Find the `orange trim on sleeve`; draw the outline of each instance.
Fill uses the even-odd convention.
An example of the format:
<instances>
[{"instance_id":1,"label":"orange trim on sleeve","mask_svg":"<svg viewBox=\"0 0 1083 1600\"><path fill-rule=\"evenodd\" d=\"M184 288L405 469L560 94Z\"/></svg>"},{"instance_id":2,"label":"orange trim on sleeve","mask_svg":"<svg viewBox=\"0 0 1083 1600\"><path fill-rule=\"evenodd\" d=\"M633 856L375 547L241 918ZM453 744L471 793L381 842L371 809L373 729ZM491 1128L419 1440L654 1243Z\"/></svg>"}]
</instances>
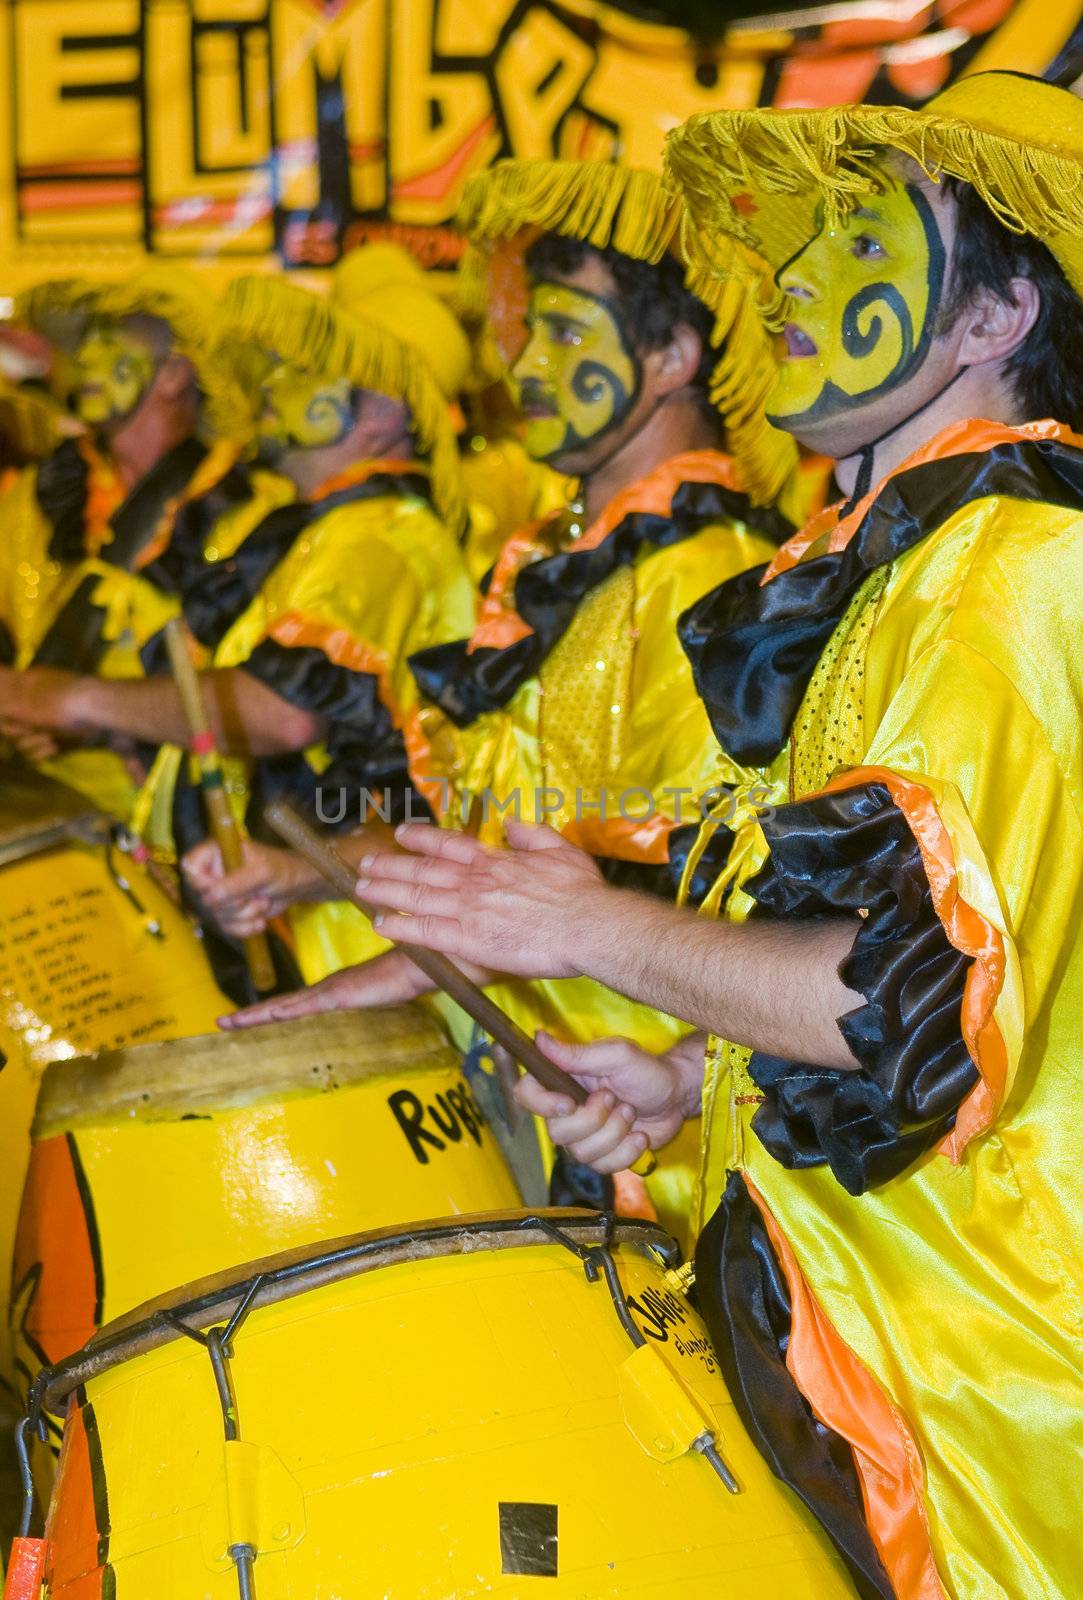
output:
<instances>
[{"instance_id":1,"label":"orange trim on sleeve","mask_svg":"<svg viewBox=\"0 0 1083 1600\"><path fill-rule=\"evenodd\" d=\"M873 782L885 785L918 843L930 887L934 909L952 946L974 959L965 983L961 1015L962 1036L981 1077L960 1108L954 1128L937 1149L958 1164L967 1144L991 1124L1003 1099L1008 1079L1008 1052L993 1013L1005 976L1004 936L960 895L953 844L928 788L883 767L866 767L847 772L828 783L825 793Z\"/></svg>"},{"instance_id":2,"label":"orange trim on sleeve","mask_svg":"<svg viewBox=\"0 0 1083 1600\"><path fill-rule=\"evenodd\" d=\"M668 516L675 493L685 482L712 483L740 492L742 485L732 458L717 450L689 451L671 458L616 495L574 544L575 550L590 550L600 545L625 517L635 512ZM504 649L533 631L508 602L509 592L532 547L534 536L543 523L536 520L510 538L501 553L468 648L470 653L479 648Z\"/></svg>"},{"instance_id":3,"label":"orange trim on sleeve","mask_svg":"<svg viewBox=\"0 0 1083 1600\"><path fill-rule=\"evenodd\" d=\"M587 816L571 820L561 827L562 835L572 843L593 856L601 856L651 864L664 864L668 858L668 839L675 825L671 819L657 812L641 819L618 817Z\"/></svg>"},{"instance_id":4,"label":"orange trim on sleeve","mask_svg":"<svg viewBox=\"0 0 1083 1600\"><path fill-rule=\"evenodd\" d=\"M265 635L286 648L314 648L320 650L332 663L352 671L370 674L377 679L379 699L389 713L395 729L402 732L410 777L438 816L443 787L422 768L431 750L415 709L405 713L398 704L392 687L387 654L370 643L351 634L344 628L327 624L297 611L278 618Z\"/></svg>"},{"instance_id":5,"label":"orange trim on sleeve","mask_svg":"<svg viewBox=\"0 0 1083 1600\"><path fill-rule=\"evenodd\" d=\"M762 1217L774 1251L788 1282L791 1304L791 1327L785 1365L819 1419L850 1443L862 1487L868 1528L899 1600L948 1600L936 1566L924 1501L924 1474L917 1444L901 1412L828 1319L805 1278L790 1245L765 1202L746 1174L741 1174Z\"/></svg>"},{"instance_id":6,"label":"orange trim on sleeve","mask_svg":"<svg viewBox=\"0 0 1083 1600\"><path fill-rule=\"evenodd\" d=\"M1051 420L1036 421L1014 426L971 418L946 428L909 457L877 484L845 517L839 518L839 505L829 507L814 517L779 549L763 578L763 584L799 563L813 544L830 531L827 549L836 553L844 549L854 535L871 506L891 478L933 460L947 459L956 455L989 451L999 444L1021 440L1056 440L1083 448L1083 437L1064 424Z\"/></svg>"}]
</instances>

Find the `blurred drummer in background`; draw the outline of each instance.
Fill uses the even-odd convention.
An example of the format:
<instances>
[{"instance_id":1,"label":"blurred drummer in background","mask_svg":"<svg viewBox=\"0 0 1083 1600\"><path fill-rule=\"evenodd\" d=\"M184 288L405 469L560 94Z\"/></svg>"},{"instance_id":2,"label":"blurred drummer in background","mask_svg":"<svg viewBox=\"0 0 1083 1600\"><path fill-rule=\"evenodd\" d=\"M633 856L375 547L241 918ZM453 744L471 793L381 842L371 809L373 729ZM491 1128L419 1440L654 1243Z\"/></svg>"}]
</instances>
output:
<instances>
[{"instance_id":1,"label":"blurred drummer in background","mask_svg":"<svg viewBox=\"0 0 1083 1600\"><path fill-rule=\"evenodd\" d=\"M229 776L237 809L256 827L264 803L282 796L319 815L317 788L347 789L355 804L338 822L344 832L359 826L358 798L363 790L392 792L397 803L388 820L427 814L427 797L410 786L406 749L419 738L407 657L414 651L470 631L474 597L458 543L464 508L456 444L447 408L470 359L467 341L451 313L427 288L375 271L347 317L318 296L273 278L244 278L231 285L223 312L224 340L263 353L261 443L295 493L231 548L215 545L219 558L187 576L183 615L210 668L202 680L221 742L234 758ZM136 684L106 684L71 674L29 672L0 679L0 709L51 728L156 741L162 746L134 812L134 826L157 854L181 854L204 838L202 810L183 755L187 734L175 685L163 674ZM290 920L301 974L311 981L385 947L352 905L297 906ZM307 891L288 852L253 843L248 865L257 874L286 876L297 900ZM201 888L220 870L217 849L209 844L196 857L192 881Z\"/></svg>"},{"instance_id":2,"label":"blurred drummer in background","mask_svg":"<svg viewBox=\"0 0 1083 1600\"><path fill-rule=\"evenodd\" d=\"M35 696L28 683L4 697L3 712L26 754L42 758L57 754L57 740L29 730L65 730L44 714L50 694L71 670L114 680L141 675L140 648L177 609L180 580L174 536L177 513L187 500L204 494L226 474L252 432L252 407L217 336L216 313L206 288L179 268L154 266L121 283L68 279L45 282L28 293L16 309L16 320L46 337L56 349L59 384L79 428L41 461L15 476L0 499L0 617L8 659L20 667L35 667ZM126 821L135 794L132 773L116 748L67 749L47 767L115 816Z\"/></svg>"}]
</instances>

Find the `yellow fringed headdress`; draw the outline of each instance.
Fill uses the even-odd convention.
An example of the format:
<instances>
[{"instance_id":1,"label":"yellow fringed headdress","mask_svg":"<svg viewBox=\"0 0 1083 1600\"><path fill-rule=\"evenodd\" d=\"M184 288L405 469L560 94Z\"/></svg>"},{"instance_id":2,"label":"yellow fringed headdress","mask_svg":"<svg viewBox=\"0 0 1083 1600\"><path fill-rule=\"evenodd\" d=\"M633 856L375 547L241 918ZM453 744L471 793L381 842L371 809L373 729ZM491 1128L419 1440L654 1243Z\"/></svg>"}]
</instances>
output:
<instances>
[{"instance_id":1,"label":"yellow fringed headdress","mask_svg":"<svg viewBox=\"0 0 1083 1600\"><path fill-rule=\"evenodd\" d=\"M169 328L176 351L191 362L203 400L203 415L207 431L216 438L241 443L251 435L254 421L252 399L219 336L218 310L206 286L182 268L170 265L153 265L124 280L102 281L73 278L48 280L27 291L16 304L14 318L55 337L57 330L66 330L69 341L88 319L96 317L119 322L136 315L156 318Z\"/></svg>"},{"instance_id":2,"label":"yellow fringed headdress","mask_svg":"<svg viewBox=\"0 0 1083 1600\"><path fill-rule=\"evenodd\" d=\"M601 162L504 160L467 183L456 221L480 257L491 257L500 245L523 235L525 244L543 232L579 239L597 249L612 248L631 258L657 264L669 250L680 254L681 205L654 173ZM741 273L726 278L686 261L686 286L715 316L712 344L721 353L710 384L710 396L724 421L731 450L749 495L763 504L775 501L797 467L797 450L790 437L769 425L763 407L774 381L776 362L772 342L755 305L760 294L772 299L770 277L748 257ZM477 273L480 267L467 261L465 274Z\"/></svg>"},{"instance_id":3,"label":"yellow fringed headdress","mask_svg":"<svg viewBox=\"0 0 1083 1600\"><path fill-rule=\"evenodd\" d=\"M276 277L246 276L233 281L225 297L223 319L226 336L249 341L275 353L279 359L390 397L407 405L419 451L428 461L433 502L442 519L457 533L465 516L458 450L447 401L430 366L398 329L402 308L397 296L365 295L354 300L354 316L336 308L319 295Z\"/></svg>"},{"instance_id":4,"label":"yellow fringed headdress","mask_svg":"<svg viewBox=\"0 0 1083 1600\"><path fill-rule=\"evenodd\" d=\"M874 163L885 146L915 160L933 180L945 174L969 183L1006 228L1038 238L1049 247L1075 291L1083 298L1083 102L1071 92L1020 74L994 71L962 78L920 110L857 104L816 110L719 111L695 116L667 137L666 173L685 201L690 221L688 247L706 269L726 270L717 253L737 240L777 268L816 233L816 207L823 203L829 221L852 208L858 195L880 189Z\"/></svg>"}]
</instances>

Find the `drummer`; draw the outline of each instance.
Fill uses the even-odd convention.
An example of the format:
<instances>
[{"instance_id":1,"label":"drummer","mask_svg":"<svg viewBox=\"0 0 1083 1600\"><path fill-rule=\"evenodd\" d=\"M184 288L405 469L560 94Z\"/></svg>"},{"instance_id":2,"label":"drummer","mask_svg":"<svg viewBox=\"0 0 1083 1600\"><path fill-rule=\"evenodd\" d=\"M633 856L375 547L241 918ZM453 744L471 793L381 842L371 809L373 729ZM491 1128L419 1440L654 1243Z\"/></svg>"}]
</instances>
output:
<instances>
[{"instance_id":1,"label":"drummer","mask_svg":"<svg viewBox=\"0 0 1083 1600\"><path fill-rule=\"evenodd\" d=\"M56 667L115 679L141 675L139 649L176 609L181 577L173 535L177 511L193 496L204 494L226 474L252 431L252 406L216 336L215 313L206 288L179 268L155 266L116 284L75 279L49 281L30 291L16 310L17 319L48 337L56 349L61 382L79 430L58 443L46 459L19 472L0 499L0 627L15 665L39 668L34 687L24 680L16 704L9 692L3 708L26 754L48 759L56 753L56 739L26 727L63 730L43 714L49 688L62 688ZM118 818L128 819L135 792L129 765L110 749L68 750L47 767Z\"/></svg>"},{"instance_id":2,"label":"drummer","mask_svg":"<svg viewBox=\"0 0 1083 1600\"><path fill-rule=\"evenodd\" d=\"M499 841L508 814L532 820L549 795L563 797L549 814L565 835L584 845L612 879L673 895L665 864L670 833L690 832L697 798L726 778L676 634L678 614L723 577L769 559L789 526L771 504L791 483L797 456L791 440L767 425L761 406L774 366L768 338L743 286L692 280L686 263L666 248L678 228L678 210L654 175L599 163L506 162L471 183L461 217L469 238L504 276L496 305L510 308L496 332L511 354L526 413L525 445L536 459L581 480L579 501L512 537L498 560L472 636L413 656L412 667L426 697L422 726L446 787L441 820ZM595 983L511 983L492 993L530 1035L542 1027L578 1041L633 1030L661 1049L686 1029L663 1013L628 1004ZM396 955L331 990L359 1005L420 993L417 970ZM649 1187L676 1228L689 1206L695 1133L689 1130L688 1157L672 1149ZM237 930L249 928L244 876L218 893ZM578 1191L573 1163L559 1161L554 1195L597 1199L597 1181ZM324 994L298 999L302 1011L327 1003Z\"/></svg>"},{"instance_id":3,"label":"drummer","mask_svg":"<svg viewBox=\"0 0 1083 1600\"><path fill-rule=\"evenodd\" d=\"M254 825L264 804L278 796L317 811L319 787L394 796L388 820L428 814L426 797L409 783L405 751L417 737L414 685L405 663L411 652L470 631L475 601L457 541L463 514L461 481L448 404L469 358L466 339L451 313L427 288L374 276L349 318L315 294L273 278L243 278L232 284L223 310L224 341L264 351L262 439L296 492L293 502L274 510L222 561L204 565L185 586L184 615L209 660L202 682L220 741L238 760L231 773L235 793ZM136 826L157 853L182 852L204 836L202 813L182 756L187 731L174 683L164 676L128 684L106 683L70 673L31 671L0 676L0 710L44 727L82 735L124 736L163 744L135 811ZM386 947L352 905L297 906L291 920L301 973L311 980ZM289 870L291 857L266 847L266 858ZM346 832L362 820L352 808L338 820ZM215 871L216 849L209 846L202 859Z\"/></svg>"},{"instance_id":4,"label":"drummer","mask_svg":"<svg viewBox=\"0 0 1083 1600\"><path fill-rule=\"evenodd\" d=\"M358 892L406 914L387 921L403 939L516 972L595 976L719 1035L658 1057L629 1040L549 1050L595 1091L579 1110L524 1080L520 1093L582 1157L603 1170L624 1164L703 1104L705 1133L696 1286L737 1403L779 1470L861 1558L873 1592L905 1599L1077 1596L1081 1368L1077 1117L1083 960L1082 697L1078 645L1083 573L1083 107L1074 94L1007 71L962 78L922 112L878 106L701 115L671 138L670 160L706 243L737 233L775 262L788 303L787 355L768 408L812 447L833 436L846 502L813 520L766 571L724 583L687 617L684 634L716 733L734 756L768 763L775 808L730 836L731 860L715 875L714 922L605 885L588 857L551 831L521 829L512 852L421 827L405 832L416 857L372 857Z\"/></svg>"}]
</instances>

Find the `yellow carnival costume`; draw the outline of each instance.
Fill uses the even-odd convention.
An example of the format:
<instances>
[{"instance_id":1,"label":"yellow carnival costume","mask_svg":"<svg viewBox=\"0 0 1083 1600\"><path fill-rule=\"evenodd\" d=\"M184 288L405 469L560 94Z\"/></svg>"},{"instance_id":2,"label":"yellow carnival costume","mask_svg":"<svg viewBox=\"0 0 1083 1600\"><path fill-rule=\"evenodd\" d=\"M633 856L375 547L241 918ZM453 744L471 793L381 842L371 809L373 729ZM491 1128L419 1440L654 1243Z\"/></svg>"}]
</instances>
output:
<instances>
[{"instance_id":1,"label":"yellow carnival costume","mask_svg":"<svg viewBox=\"0 0 1083 1600\"><path fill-rule=\"evenodd\" d=\"M189 437L170 449L138 483L126 489L114 466L86 433L64 440L45 461L22 470L0 500L0 617L13 664L54 666L111 678L141 676L140 649L176 610L189 554L176 526L183 507L221 482L252 430L251 408L233 368L217 348L214 319L205 288L178 268L152 267L126 282L95 284L80 280L51 280L30 291L17 308L16 317L60 343L74 344L92 323L121 324L132 318L154 318L167 327L174 351L191 361L201 397L201 437ZM122 819L129 815L133 792L123 763L108 750L76 750L48 763L46 768Z\"/></svg>"},{"instance_id":2,"label":"yellow carnival costume","mask_svg":"<svg viewBox=\"0 0 1083 1600\"><path fill-rule=\"evenodd\" d=\"M840 973L866 1003L839 1023L858 1066L850 1073L764 1058L719 1042L708 1054L699 1221L711 1217L696 1255L698 1295L765 1450L848 1546L870 1592L906 1600L1067 1600L1079 1592L1078 1499L1083 1293L1078 1247L1078 1139L1073 1115L1083 1015L1083 820L1083 677L1076 640L1083 593L1083 440L1053 420L1012 427L973 420L945 430L852 507L820 515L769 569L725 584L686 618L684 636L718 739L734 760L764 764L784 803L740 835L713 897L736 920L757 904L773 916L860 915L862 928ZM1077 293L1083 294L1083 106L1071 95L1013 74L962 80L921 112L863 107L818 112L726 113L695 119L671 138L667 160L711 252L718 234L734 234L778 262L794 250L795 216L836 208L877 183L866 162L884 144L970 183L1001 220L1046 241ZM845 1469L796 1396L852 1450L871 1539L840 1510ZM748 657L769 662L751 693L743 672Z\"/></svg>"},{"instance_id":3,"label":"yellow carnival costume","mask_svg":"<svg viewBox=\"0 0 1083 1600\"><path fill-rule=\"evenodd\" d=\"M592 525L584 527L569 512L528 526L510 540L499 556L473 637L415 659L413 668L430 703L423 716L438 769L451 780L444 819L499 840L506 816L548 821L591 852L617 881L645 882L665 894L668 841L675 828L693 829L701 796L733 775L722 765L677 637L676 617L718 579L764 560L775 548L758 528L786 528L772 512L754 512L752 501L774 499L795 463L792 442L766 425L761 404L773 368L769 344L744 287L717 290L700 274L697 282L716 314L719 361L713 392L732 439L733 456L711 448L678 455L616 496ZM505 162L469 186L460 221L482 251L510 239L519 251L541 231L563 234L650 261L661 260L676 228L677 210L655 177L600 164ZM530 1034L541 1026L580 1041L628 1030L660 1051L687 1030L684 1024L618 997L588 980L500 984L493 995ZM674 1149L648 1187L670 1226L681 1227L690 1201L692 1165Z\"/></svg>"},{"instance_id":4,"label":"yellow carnival costume","mask_svg":"<svg viewBox=\"0 0 1083 1600\"><path fill-rule=\"evenodd\" d=\"M331 730L326 743L295 755L258 761L248 773L232 762L233 788L256 830L262 804L282 795L317 815L324 824L348 832L361 824L363 790L379 805L386 790L395 820L411 802L423 816L427 761L416 720L416 691L406 658L414 651L456 636L473 625L474 597L456 539L463 512L457 458L444 395L408 339L408 329L429 344L450 314L422 291L401 292L383 283L356 306L356 321L300 288L270 279L241 279L228 292L224 317L227 337L274 350L280 360L405 401L423 460L358 462L301 500L274 511L185 592L184 615L214 668L242 667L290 702L327 718ZM289 914L299 967L308 983L387 948L354 906L345 903L295 906ZM184 765L181 751L163 746L137 809L137 824L155 848L182 851L200 835L199 819L192 817L190 786L175 783ZM422 781L410 792L408 751Z\"/></svg>"}]
</instances>

